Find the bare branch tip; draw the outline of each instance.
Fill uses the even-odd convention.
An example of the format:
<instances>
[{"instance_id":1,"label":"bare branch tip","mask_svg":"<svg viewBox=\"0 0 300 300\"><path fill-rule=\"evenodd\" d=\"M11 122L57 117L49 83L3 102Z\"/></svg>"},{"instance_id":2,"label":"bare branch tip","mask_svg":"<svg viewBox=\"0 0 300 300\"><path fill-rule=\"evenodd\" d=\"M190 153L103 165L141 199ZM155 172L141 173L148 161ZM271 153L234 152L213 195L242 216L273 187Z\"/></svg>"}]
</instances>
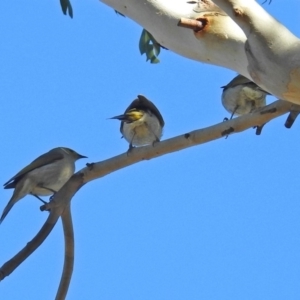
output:
<instances>
[{"instance_id":1,"label":"bare branch tip","mask_svg":"<svg viewBox=\"0 0 300 300\"><path fill-rule=\"evenodd\" d=\"M202 21L204 20L193 19L181 18L178 23L177 26L194 30L194 31L198 31L202 30L205 26L205 22Z\"/></svg>"}]
</instances>

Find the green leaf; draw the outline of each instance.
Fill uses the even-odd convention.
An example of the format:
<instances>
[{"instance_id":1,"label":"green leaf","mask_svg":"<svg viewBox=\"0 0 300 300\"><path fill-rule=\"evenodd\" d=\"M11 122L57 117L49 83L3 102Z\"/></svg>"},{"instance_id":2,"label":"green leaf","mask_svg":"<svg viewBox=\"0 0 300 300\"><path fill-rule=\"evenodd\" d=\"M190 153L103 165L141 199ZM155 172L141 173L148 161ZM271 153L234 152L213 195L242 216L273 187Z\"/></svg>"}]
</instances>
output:
<instances>
[{"instance_id":1,"label":"green leaf","mask_svg":"<svg viewBox=\"0 0 300 300\"><path fill-rule=\"evenodd\" d=\"M160 62L160 61L157 57L153 57L150 62L153 64L156 64Z\"/></svg>"},{"instance_id":2,"label":"green leaf","mask_svg":"<svg viewBox=\"0 0 300 300\"><path fill-rule=\"evenodd\" d=\"M144 28L143 30L140 38L139 45L139 49L142 56L143 54L147 52L146 51L147 45L148 45L150 41L148 33Z\"/></svg>"},{"instance_id":3,"label":"green leaf","mask_svg":"<svg viewBox=\"0 0 300 300\"><path fill-rule=\"evenodd\" d=\"M154 55L153 49L153 45L149 44L148 45L146 51L146 57L147 57L146 61L151 60Z\"/></svg>"},{"instance_id":4,"label":"green leaf","mask_svg":"<svg viewBox=\"0 0 300 300\"><path fill-rule=\"evenodd\" d=\"M155 43L153 43L154 48L154 52L157 57L160 53L160 50L161 48L159 44L155 41Z\"/></svg>"},{"instance_id":5,"label":"green leaf","mask_svg":"<svg viewBox=\"0 0 300 300\"><path fill-rule=\"evenodd\" d=\"M153 44L149 44L147 47L146 55L147 57L146 61L149 61L150 59L150 63L158 63L160 62L158 58L156 57L155 53L154 46Z\"/></svg>"},{"instance_id":6,"label":"green leaf","mask_svg":"<svg viewBox=\"0 0 300 300\"><path fill-rule=\"evenodd\" d=\"M139 48L141 55L146 54L146 61L149 61L149 59L151 63L158 63L160 62L158 58L156 57L160 54L161 46L155 39L147 30L143 29L143 31L142 31L139 43Z\"/></svg>"},{"instance_id":7,"label":"green leaf","mask_svg":"<svg viewBox=\"0 0 300 300\"><path fill-rule=\"evenodd\" d=\"M68 12L68 14L72 19L73 17L73 11L72 6L69 0L60 0L61 7L64 15L66 15Z\"/></svg>"}]
</instances>

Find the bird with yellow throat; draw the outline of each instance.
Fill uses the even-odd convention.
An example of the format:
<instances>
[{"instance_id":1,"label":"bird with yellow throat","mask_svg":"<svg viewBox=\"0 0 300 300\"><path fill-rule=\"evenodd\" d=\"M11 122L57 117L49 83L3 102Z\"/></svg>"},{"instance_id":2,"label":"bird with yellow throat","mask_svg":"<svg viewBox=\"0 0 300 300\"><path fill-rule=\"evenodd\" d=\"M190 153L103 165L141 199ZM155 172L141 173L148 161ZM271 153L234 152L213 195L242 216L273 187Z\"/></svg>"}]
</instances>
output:
<instances>
[{"instance_id":1,"label":"bird with yellow throat","mask_svg":"<svg viewBox=\"0 0 300 300\"><path fill-rule=\"evenodd\" d=\"M136 99L131 103L125 111L124 114L113 117L110 119L117 119L121 121L120 130L123 136L129 144L129 150L135 146L142 146L146 145L153 144L160 141L162 134L164 125L164 121L162 116L160 112L156 106L152 102L142 95L138 95Z\"/></svg>"}]
</instances>

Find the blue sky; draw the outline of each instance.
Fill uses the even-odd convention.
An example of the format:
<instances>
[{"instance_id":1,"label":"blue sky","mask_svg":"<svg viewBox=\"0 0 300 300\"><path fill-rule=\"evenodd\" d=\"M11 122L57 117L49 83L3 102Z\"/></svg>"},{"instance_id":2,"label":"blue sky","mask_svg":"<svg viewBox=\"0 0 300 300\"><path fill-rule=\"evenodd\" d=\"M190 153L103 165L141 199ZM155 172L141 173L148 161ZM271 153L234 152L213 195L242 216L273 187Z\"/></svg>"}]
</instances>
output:
<instances>
[{"instance_id":1,"label":"blue sky","mask_svg":"<svg viewBox=\"0 0 300 300\"><path fill-rule=\"evenodd\" d=\"M288 131L284 126L286 115L266 125L261 136L256 136L253 130L134 165L88 184L77 193L72 202L73 219L75 231L75 266L68 299L140 300L257 299L300 299L300 263L299 144L300 119ZM59 1L17 0L0 2L1 53L0 86L2 99L0 112L1 128L0 182L4 182L39 155L59 146L69 147L90 158L77 162L78 171L87 162L104 160L127 150L128 145L119 132L119 122L106 119L123 112L137 94L144 94L157 105L165 119L164 139L220 122L228 115L221 103L221 86L229 82L236 74L232 71L189 60L169 51L162 51L159 65L151 65L139 54L138 43L142 28L129 19L118 16L112 9L97 1L73 1L74 20L61 14ZM13 273L0 284L1 299L53 299L60 279L63 261L63 238L60 220L44 244ZM18 251L34 236L48 215L39 211L40 202L29 196L16 204L0 227L0 253L1 265ZM298 21L300 5L298 0L291 1L273 0L271 5L263 6L299 37L300 33ZM0 210L4 208L11 196L11 190L0 189Z\"/></svg>"}]
</instances>

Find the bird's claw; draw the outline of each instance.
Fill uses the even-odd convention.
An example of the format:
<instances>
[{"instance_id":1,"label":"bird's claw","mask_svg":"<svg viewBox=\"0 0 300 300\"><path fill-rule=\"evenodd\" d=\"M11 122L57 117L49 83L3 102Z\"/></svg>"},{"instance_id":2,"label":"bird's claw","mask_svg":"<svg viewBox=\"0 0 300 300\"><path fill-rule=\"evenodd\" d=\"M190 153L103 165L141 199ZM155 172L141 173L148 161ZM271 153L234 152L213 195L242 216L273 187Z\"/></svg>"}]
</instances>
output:
<instances>
[{"instance_id":1,"label":"bird's claw","mask_svg":"<svg viewBox=\"0 0 300 300\"><path fill-rule=\"evenodd\" d=\"M129 145L129 147L127 153L127 157L128 157L131 151L135 148L132 144L131 142Z\"/></svg>"},{"instance_id":2,"label":"bird's claw","mask_svg":"<svg viewBox=\"0 0 300 300\"><path fill-rule=\"evenodd\" d=\"M230 133L234 132L234 128L233 127L229 127L229 128L225 130L220 134L223 136L225 136L226 140L228 138L229 134L232 134Z\"/></svg>"},{"instance_id":3,"label":"bird's claw","mask_svg":"<svg viewBox=\"0 0 300 300\"><path fill-rule=\"evenodd\" d=\"M95 163L86 163L86 167L90 170L92 170Z\"/></svg>"}]
</instances>

